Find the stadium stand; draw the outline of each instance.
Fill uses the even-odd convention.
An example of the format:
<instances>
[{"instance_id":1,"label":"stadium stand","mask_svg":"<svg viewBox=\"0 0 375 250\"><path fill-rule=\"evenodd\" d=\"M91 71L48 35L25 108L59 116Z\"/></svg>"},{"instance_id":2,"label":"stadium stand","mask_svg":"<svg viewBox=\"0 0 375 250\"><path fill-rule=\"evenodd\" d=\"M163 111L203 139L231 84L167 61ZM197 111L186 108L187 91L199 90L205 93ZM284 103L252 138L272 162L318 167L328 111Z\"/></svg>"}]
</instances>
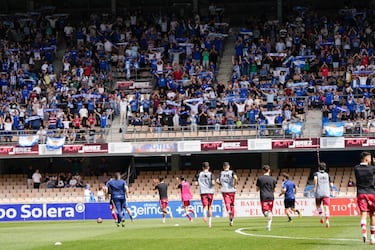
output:
<instances>
[{"instance_id":1,"label":"stadium stand","mask_svg":"<svg viewBox=\"0 0 375 250\"><path fill-rule=\"evenodd\" d=\"M40 202L81 202L85 201L84 192L86 185L90 185L91 190L95 198L92 202L98 201L97 192L105 181L102 176L83 176L84 183L83 187L68 187L69 180L67 180L63 188L53 187L55 188L48 187L48 181L44 182L39 189L27 188L26 179L26 175L8 175L0 175L0 203L19 202L35 203ZM155 171L141 171L129 186L130 191L129 200L134 201L158 200L158 195L154 188L153 179L162 176L169 185L169 198L172 200L180 200L180 191L176 188L177 184L176 178L182 175L188 180L192 182L197 172L194 170L185 170L177 172L170 172L157 170ZM257 169L236 169L239 180L237 187L237 198L255 198L259 196L256 190L256 178L263 173ZM277 178L277 193L281 188L281 174L285 172L289 173L290 177L296 184L298 188L296 197L304 197L305 186L312 182L309 179L311 168L291 168L287 169L273 169L271 174ZM355 187L348 187L349 178L353 176L353 168L336 168L334 167L330 169L330 175L334 178L333 181L337 191L332 194L336 197L355 197ZM193 199L199 199L198 187L192 185ZM215 188L215 198L221 199L220 189L218 185ZM219 171L212 171L218 177ZM48 176L57 176L52 174L51 174Z\"/></svg>"},{"instance_id":2,"label":"stadium stand","mask_svg":"<svg viewBox=\"0 0 375 250\"><path fill-rule=\"evenodd\" d=\"M0 139L3 144L17 143L20 134L38 134L40 143L44 141L46 136L66 136L66 143L86 143L92 126L96 135L94 142L105 139L112 120L122 118L121 124L125 125L123 141L150 140L164 140L194 138L209 139L213 137L225 138L300 137L308 108L322 109L323 122L344 122L345 135L358 135L375 132L373 123L375 109L373 91L374 54L372 40L374 36L373 13L357 10L347 13L338 12L338 19L327 16L314 16L312 10L306 9L302 12L296 10L282 23L267 20L260 22L251 19L235 36L232 75L228 82L216 82L225 38L230 34L228 25L222 21L222 16L198 16L199 20L180 19L175 16L145 15L142 11L127 13L121 18L110 20L108 16L92 15L88 24L71 25L69 16L48 12L22 20L17 15L8 17L1 24L0 34L3 38L0 61L2 72L0 81L2 97L0 125L1 130ZM1 202L83 201L83 188L43 188L39 190L27 189L24 176L1 175ZM158 171L139 173L131 187L133 200L145 200L156 199L156 194L152 189L152 176L164 175L173 188L176 176L183 174L189 179L193 178L194 172L169 173ZM260 174L258 170L243 169L238 171L239 177L238 197L257 197L255 190L255 178ZM346 185L353 174L350 168L330 168L339 196L353 197L355 189ZM300 188L298 194L299 198L304 195L304 187L309 184L310 169L276 169L273 175L278 176L285 170ZM58 35L62 36L67 47L61 58L56 58L63 69L60 75L55 68L56 51L61 49L57 43ZM84 177L85 182L97 188L100 183L98 177ZM156 84L140 87L136 83L140 77ZM172 199L179 199L178 190L171 188ZM121 85L113 86L114 78L122 79Z\"/></svg>"}]
</instances>

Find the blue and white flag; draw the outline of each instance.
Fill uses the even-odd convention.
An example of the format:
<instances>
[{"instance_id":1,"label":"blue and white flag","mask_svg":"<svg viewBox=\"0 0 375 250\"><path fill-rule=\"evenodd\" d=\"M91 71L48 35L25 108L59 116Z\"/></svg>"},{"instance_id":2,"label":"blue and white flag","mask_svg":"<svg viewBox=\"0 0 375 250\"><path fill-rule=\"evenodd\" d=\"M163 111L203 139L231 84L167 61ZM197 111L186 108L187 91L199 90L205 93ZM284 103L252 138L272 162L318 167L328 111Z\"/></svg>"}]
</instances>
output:
<instances>
[{"instance_id":1,"label":"blue and white flag","mask_svg":"<svg viewBox=\"0 0 375 250\"><path fill-rule=\"evenodd\" d=\"M37 135L20 135L18 140L18 144L23 147L28 147L33 146L37 144L38 144L39 136Z\"/></svg>"},{"instance_id":2,"label":"blue and white flag","mask_svg":"<svg viewBox=\"0 0 375 250\"><path fill-rule=\"evenodd\" d=\"M57 137L59 138L51 137L47 137L46 144L46 148L49 150L55 150L63 147L65 142L65 137Z\"/></svg>"},{"instance_id":3,"label":"blue and white flag","mask_svg":"<svg viewBox=\"0 0 375 250\"><path fill-rule=\"evenodd\" d=\"M344 123L340 122L328 122L323 124L323 128L326 136L336 137L340 137L344 135Z\"/></svg>"},{"instance_id":4,"label":"blue and white flag","mask_svg":"<svg viewBox=\"0 0 375 250\"><path fill-rule=\"evenodd\" d=\"M295 122L293 123L289 123L288 127L289 133L295 134L296 135L300 135L302 131L302 129L303 123L301 122Z\"/></svg>"}]
</instances>

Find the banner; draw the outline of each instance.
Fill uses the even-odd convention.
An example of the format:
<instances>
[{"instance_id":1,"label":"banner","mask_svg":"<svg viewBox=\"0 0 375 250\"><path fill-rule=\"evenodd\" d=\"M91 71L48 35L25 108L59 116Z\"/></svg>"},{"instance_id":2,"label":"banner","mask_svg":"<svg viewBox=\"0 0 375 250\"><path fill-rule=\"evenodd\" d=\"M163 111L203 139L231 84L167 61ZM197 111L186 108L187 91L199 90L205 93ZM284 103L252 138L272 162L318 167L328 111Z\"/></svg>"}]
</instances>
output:
<instances>
[{"instance_id":1,"label":"banner","mask_svg":"<svg viewBox=\"0 0 375 250\"><path fill-rule=\"evenodd\" d=\"M40 155L62 155L62 148L52 149L50 148L49 150L45 144L39 144L38 153Z\"/></svg>"},{"instance_id":2,"label":"banner","mask_svg":"<svg viewBox=\"0 0 375 250\"><path fill-rule=\"evenodd\" d=\"M273 140L272 141L272 149L278 149L287 148L291 149L310 148L318 148L320 147L318 138L297 138L295 139Z\"/></svg>"},{"instance_id":3,"label":"banner","mask_svg":"<svg viewBox=\"0 0 375 250\"><path fill-rule=\"evenodd\" d=\"M320 148L325 149L332 149L345 148L345 144L344 137L322 137L324 138L320 138Z\"/></svg>"},{"instance_id":4,"label":"banner","mask_svg":"<svg viewBox=\"0 0 375 250\"><path fill-rule=\"evenodd\" d=\"M272 140L270 139L248 139L248 150L271 150L272 148Z\"/></svg>"},{"instance_id":5,"label":"banner","mask_svg":"<svg viewBox=\"0 0 375 250\"><path fill-rule=\"evenodd\" d=\"M39 138L39 136L37 135L20 135L18 141L19 146L26 147L34 146L34 145L38 144Z\"/></svg>"},{"instance_id":6,"label":"banner","mask_svg":"<svg viewBox=\"0 0 375 250\"><path fill-rule=\"evenodd\" d=\"M363 147L375 147L375 138L373 137L365 138L359 137L361 138L345 138L345 148Z\"/></svg>"},{"instance_id":7,"label":"banner","mask_svg":"<svg viewBox=\"0 0 375 250\"><path fill-rule=\"evenodd\" d=\"M356 198L330 198L330 212L331 216L357 216L360 214L358 209L357 202ZM236 199L235 203L236 215L238 217L242 217L263 216L261 209L261 204L259 199ZM296 209L302 211L303 216L314 216L318 215L315 204L315 199L311 198L297 198L295 203ZM285 216L284 200L279 198L274 200L274 204L273 213L274 216ZM225 208L223 211L223 216L226 216Z\"/></svg>"},{"instance_id":8,"label":"banner","mask_svg":"<svg viewBox=\"0 0 375 250\"><path fill-rule=\"evenodd\" d=\"M248 141L246 140L229 140L227 141L221 141L205 142L201 142L201 150L204 151L211 151L230 150L248 150Z\"/></svg>"},{"instance_id":9,"label":"banner","mask_svg":"<svg viewBox=\"0 0 375 250\"><path fill-rule=\"evenodd\" d=\"M113 221L109 207L108 202L101 203L97 203L69 203L33 204L9 204L11 205L0 204L0 221L28 221L51 220L89 220L96 219L99 217ZM162 218L162 213L159 201L150 201L146 202L128 202L128 206L134 219L143 219ZM167 210L172 212L174 218L182 218L185 212L182 203L179 201L170 201L168 204ZM213 217L222 217L223 213L223 205L222 200L214 200L212 206ZM194 200L191 203L190 208L196 211L198 217L202 217L203 213L202 201Z\"/></svg>"},{"instance_id":10,"label":"banner","mask_svg":"<svg viewBox=\"0 0 375 250\"><path fill-rule=\"evenodd\" d=\"M116 84L118 89L120 90L124 90L134 88L134 86L133 88L134 82L132 81L117 81Z\"/></svg>"},{"instance_id":11,"label":"banner","mask_svg":"<svg viewBox=\"0 0 375 250\"><path fill-rule=\"evenodd\" d=\"M77 153L108 153L108 144L106 143L102 144L85 144L81 147L83 148Z\"/></svg>"},{"instance_id":12,"label":"banner","mask_svg":"<svg viewBox=\"0 0 375 250\"><path fill-rule=\"evenodd\" d=\"M52 137L47 137L46 144L46 148L49 150L54 150L63 148L65 141L65 137L56 137L58 138Z\"/></svg>"},{"instance_id":13,"label":"banner","mask_svg":"<svg viewBox=\"0 0 375 250\"><path fill-rule=\"evenodd\" d=\"M0 155L4 155L2 156L14 154L14 146L0 146Z\"/></svg>"},{"instance_id":14,"label":"banner","mask_svg":"<svg viewBox=\"0 0 375 250\"><path fill-rule=\"evenodd\" d=\"M83 144L65 145L62 149L62 153L65 154L74 154L93 153L108 153L108 144L104 143L105 144Z\"/></svg>"},{"instance_id":15,"label":"banner","mask_svg":"<svg viewBox=\"0 0 375 250\"><path fill-rule=\"evenodd\" d=\"M132 144L128 142L117 142L115 143L108 143L108 153L112 154L121 153L131 153L132 151Z\"/></svg>"},{"instance_id":16,"label":"banner","mask_svg":"<svg viewBox=\"0 0 375 250\"><path fill-rule=\"evenodd\" d=\"M27 147L23 147L17 146L13 147L13 151L9 152L9 155L38 155L38 149L39 149L38 145L33 145L35 146Z\"/></svg>"},{"instance_id":17,"label":"banner","mask_svg":"<svg viewBox=\"0 0 375 250\"><path fill-rule=\"evenodd\" d=\"M244 217L263 216L261 208L261 203L259 199L236 199L235 203L236 215L238 217ZM303 216L310 216L314 215L316 209L315 204L315 199L303 198L297 198L295 203L296 209L302 211ZM273 216L285 216L284 199L275 199L274 201ZM226 216L225 211L223 216Z\"/></svg>"},{"instance_id":18,"label":"banner","mask_svg":"<svg viewBox=\"0 0 375 250\"><path fill-rule=\"evenodd\" d=\"M177 142L177 151L180 152L200 152L201 150L201 141L194 140L196 141L181 141Z\"/></svg>"},{"instance_id":19,"label":"banner","mask_svg":"<svg viewBox=\"0 0 375 250\"><path fill-rule=\"evenodd\" d=\"M132 146L132 153L149 153L168 152L177 152L177 143L175 142L150 142L148 143L133 143Z\"/></svg>"},{"instance_id":20,"label":"banner","mask_svg":"<svg viewBox=\"0 0 375 250\"><path fill-rule=\"evenodd\" d=\"M82 152L83 146L82 144L74 144L70 145L64 145L62 149L62 153L65 154L77 154L81 152Z\"/></svg>"},{"instance_id":21,"label":"banner","mask_svg":"<svg viewBox=\"0 0 375 250\"><path fill-rule=\"evenodd\" d=\"M325 136L338 137L343 136L344 134L344 123L342 122L326 122L328 123L323 123L323 128Z\"/></svg>"},{"instance_id":22,"label":"banner","mask_svg":"<svg viewBox=\"0 0 375 250\"><path fill-rule=\"evenodd\" d=\"M359 211L356 198L339 198L335 199L331 199L330 204L330 214L333 216L356 216L360 215L360 211Z\"/></svg>"}]
</instances>

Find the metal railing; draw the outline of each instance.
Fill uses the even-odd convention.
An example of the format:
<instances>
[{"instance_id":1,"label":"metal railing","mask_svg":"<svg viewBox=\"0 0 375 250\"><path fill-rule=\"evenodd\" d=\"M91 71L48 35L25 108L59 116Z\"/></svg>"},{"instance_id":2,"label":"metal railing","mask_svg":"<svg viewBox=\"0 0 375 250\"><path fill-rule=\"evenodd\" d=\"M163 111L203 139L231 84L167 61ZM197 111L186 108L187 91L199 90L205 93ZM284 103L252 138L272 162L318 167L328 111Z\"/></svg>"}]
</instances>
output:
<instances>
[{"instance_id":1,"label":"metal railing","mask_svg":"<svg viewBox=\"0 0 375 250\"><path fill-rule=\"evenodd\" d=\"M123 134L123 141L130 141L161 140L169 140L178 138L179 140L196 139L212 140L219 139L229 139L274 138L295 138L300 136L300 133L294 133L289 130L288 127L280 125L245 124L241 124L240 126L234 125L221 125L215 124L213 125L201 126L197 125L170 127L167 126L155 127L143 125L144 126L134 126L132 125L127 127Z\"/></svg>"},{"instance_id":2,"label":"metal railing","mask_svg":"<svg viewBox=\"0 0 375 250\"><path fill-rule=\"evenodd\" d=\"M23 130L14 130L8 131L0 130L0 145L15 145L19 144L19 138L23 136L37 135L39 137L38 144L45 144L47 137L65 137L65 144L95 143L104 143L113 138L112 134L112 130L109 128L96 128L94 134L87 128L83 128L81 129L56 129L34 130L29 129Z\"/></svg>"}]
</instances>

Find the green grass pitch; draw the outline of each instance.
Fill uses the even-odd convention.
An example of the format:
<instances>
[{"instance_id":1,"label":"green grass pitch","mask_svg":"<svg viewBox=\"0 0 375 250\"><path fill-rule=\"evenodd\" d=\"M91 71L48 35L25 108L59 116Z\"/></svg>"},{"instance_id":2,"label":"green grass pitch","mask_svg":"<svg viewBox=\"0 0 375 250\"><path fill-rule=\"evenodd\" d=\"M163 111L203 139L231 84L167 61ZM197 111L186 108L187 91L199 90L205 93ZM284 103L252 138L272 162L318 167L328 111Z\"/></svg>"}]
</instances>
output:
<instances>
[{"instance_id":1,"label":"green grass pitch","mask_svg":"<svg viewBox=\"0 0 375 250\"><path fill-rule=\"evenodd\" d=\"M168 219L165 224L161 224L161 219L143 220L138 220L134 222L126 221L126 227L116 227L112 220L105 220L100 225L95 221L69 221L47 222L6 222L0 223L0 246L2 250L9 249L13 250L18 249L117 249L255 249L286 249L291 250L298 249L352 249L371 249L375 247L362 243L358 217L331 217L331 228L326 228L320 224L318 217L311 217L295 218L292 223L288 223L286 217L275 217L272 226L272 231L266 231L266 218L236 218L234 227L230 227L226 218L214 218L212 228L208 228L206 224L198 217L191 223L186 219ZM241 235L236 230L243 228ZM61 241L61 245L54 244Z\"/></svg>"}]
</instances>

